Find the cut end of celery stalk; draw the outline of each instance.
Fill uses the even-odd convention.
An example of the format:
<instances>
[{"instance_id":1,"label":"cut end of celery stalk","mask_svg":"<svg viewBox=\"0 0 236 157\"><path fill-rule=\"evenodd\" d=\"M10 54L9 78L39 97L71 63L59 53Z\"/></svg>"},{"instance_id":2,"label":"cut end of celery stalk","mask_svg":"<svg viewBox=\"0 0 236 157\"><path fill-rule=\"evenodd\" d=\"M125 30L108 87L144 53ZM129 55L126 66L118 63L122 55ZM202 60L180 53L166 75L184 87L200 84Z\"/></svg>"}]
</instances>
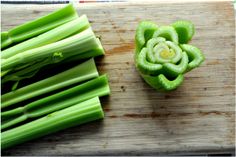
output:
<instances>
[{"instance_id":1,"label":"cut end of celery stalk","mask_svg":"<svg viewBox=\"0 0 236 157\"><path fill-rule=\"evenodd\" d=\"M97 37L97 41L98 47L94 49L88 51L81 54L79 54L72 56L68 58L61 62L66 63L67 63L76 61L92 57L95 57L105 55L105 52L99 39Z\"/></svg>"}]
</instances>

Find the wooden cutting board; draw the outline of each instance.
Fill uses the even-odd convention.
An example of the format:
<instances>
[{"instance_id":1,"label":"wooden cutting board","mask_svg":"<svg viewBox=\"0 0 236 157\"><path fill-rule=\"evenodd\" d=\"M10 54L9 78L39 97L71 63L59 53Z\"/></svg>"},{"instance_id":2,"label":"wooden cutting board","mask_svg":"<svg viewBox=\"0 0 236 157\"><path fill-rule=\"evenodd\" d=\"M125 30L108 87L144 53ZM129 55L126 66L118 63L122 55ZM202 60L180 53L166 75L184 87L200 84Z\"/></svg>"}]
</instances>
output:
<instances>
[{"instance_id":1,"label":"wooden cutting board","mask_svg":"<svg viewBox=\"0 0 236 157\"><path fill-rule=\"evenodd\" d=\"M235 135L235 71L235 28L234 13L232 1L218 2L176 3L155 2L143 4L131 3L105 3L97 5L91 4L82 4L78 6L78 14L87 14L95 32L101 39L107 55L96 60L100 74L107 73L110 81L111 95L101 99L105 113L105 119L65 130L39 139L28 142L2 152L5 155L141 155L174 154L211 153L233 151ZM169 24L180 19L192 20L196 27L196 34L191 42L202 50L206 57L206 60L201 67L186 74L184 84L176 90L168 93L161 93L154 90L147 85L138 74L135 68L133 59L134 51L134 38L135 28L140 20L151 20L161 24ZM7 30L15 26L48 13L63 6L61 5L2 5L2 31Z\"/></svg>"}]
</instances>

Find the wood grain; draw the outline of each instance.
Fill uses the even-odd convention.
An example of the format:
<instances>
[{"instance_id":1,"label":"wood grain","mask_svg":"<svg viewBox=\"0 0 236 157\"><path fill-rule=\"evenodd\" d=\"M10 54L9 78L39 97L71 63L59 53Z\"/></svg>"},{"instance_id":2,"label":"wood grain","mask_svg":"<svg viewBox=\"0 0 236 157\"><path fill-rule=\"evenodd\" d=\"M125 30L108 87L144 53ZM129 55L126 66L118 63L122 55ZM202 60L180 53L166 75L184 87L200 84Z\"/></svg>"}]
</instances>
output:
<instances>
[{"instance_id":1,"label":"wood grain","mask_svg":"<svg viewBox=\"0 0 236 157\"><path fill-rule=\"evenodd\" d=\"M105 113L105 119L65 130L30 142L25 143L10 149L3 151L3 155L145 155L193 153L218 152L233 151L235 143L235 36L235 28L233 7L231 2L218 2L180 3L171 3L133 4L121 3L119 5L111 4L105 4L94 6L84 4L77 7L79 14L87 14L94 30L96 35L100 36L106 52L106 56L96 59L97 65L101 74L106 73L109 75L110 85L112 93L109 97L105 97L101 99ZM134 50L134 37L135 29L139 21L144 20L151 20L161 24L168 24L180 19L192 20L196 27L196 34L191 43L202 49L207 59L202 66L188 73L182 86L173 92L165 93L158 92L149 87L141 78L138 74L134 66L133 58ZM27 21L46 14L63 5L2 5L2 30L7 30L15 26Z\"/></svg>"}]
</instances>

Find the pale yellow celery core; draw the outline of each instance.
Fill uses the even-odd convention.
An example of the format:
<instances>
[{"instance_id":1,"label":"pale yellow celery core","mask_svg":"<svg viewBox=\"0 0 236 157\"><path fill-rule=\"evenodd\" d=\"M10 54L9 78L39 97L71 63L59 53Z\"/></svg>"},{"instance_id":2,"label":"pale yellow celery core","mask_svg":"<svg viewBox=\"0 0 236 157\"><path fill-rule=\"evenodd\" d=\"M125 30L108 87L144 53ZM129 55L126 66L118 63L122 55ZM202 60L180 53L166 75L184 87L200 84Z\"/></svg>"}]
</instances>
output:
<instances>
[{"instance_id":1,"label":"pale yellow celery core","mask_svg":"<svg viewBox=\"0 0 236 157\"><path fill-rule=\"evenodd\" d=\"M170 50L164 49L165 50L161 51L160 56L161 57L164 59L169 59L174 57L175 56L175 52L171 49Z\"/></svg>"}]
</instances>

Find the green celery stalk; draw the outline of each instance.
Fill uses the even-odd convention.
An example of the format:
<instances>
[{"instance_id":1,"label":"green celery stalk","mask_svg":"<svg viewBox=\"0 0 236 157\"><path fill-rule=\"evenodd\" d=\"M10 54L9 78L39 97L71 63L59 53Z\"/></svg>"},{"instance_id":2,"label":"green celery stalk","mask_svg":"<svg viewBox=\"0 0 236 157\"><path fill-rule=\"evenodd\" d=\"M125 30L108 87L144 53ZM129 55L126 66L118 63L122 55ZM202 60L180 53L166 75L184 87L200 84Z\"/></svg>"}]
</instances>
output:
<instances>
[{"instance_id":1,"label":"green celery stalk","mask_svg":"<svg viewBox=\"0 0 236 157\"><path fill-rule=\"evenodd\" d=\"M35 97L44 94L63 88L71 85L91 79L99 76L98 72L97 71L95 63L93 58L85 62L68 70L53 76L37 82L21 88L11 92L4 94L1 99L2 99L1 106L2 109L15 104Z\"/></svg>"},{"instance_id":2,"label":"green celery stalk","mask_svg":"<svg viewBox=\"0 0 236 157\"><path fill-rule=\"evenodd\" d=\"M2 61L2 73L6 74L2 79L2 83L9 81L20 81L21 79L28 78L32 77L39 69L46 65L60 62L67 59L71 57L75 57L78 55L82 55L83 59L100 55L104 55L104 51L100 42L96 37L91 28L89 28L77 34L62 40L58 41L57 42L40 47L32 49L22 52Z\"/></svg>"},{"instance_id":3,"label":"green celery stalk","mask_svg":"<svg viewBox=\"0 0 236 157\"><path fill-rule=\"evenodd\" d=\"M62 109L76 104L92 98L96 96L100 97L103 96L108 95L110 92L107 76L105 75L104 75L79 85L58 93L49 96L38 100L28 104L22 107L20 107L7 111L1 113L1 116L3 120L1 127L1 129L5 129L12 126L31 118L37 118Z\"/></svg>"},{"instance_id":4,"label":"green celery stalk","mask_svg":"<svg viewBox=\"0 0 236 157\"><path fill-rule=\"evenodd\" d=\"M100 119L104 117L104 114L98 97L96 97L77 104L62 110L55 112L44 117L25 124L7 131L1 133L1 149L5 149L12 146L43 136L49 134L65 129L71 127L88 122L95 120Z\"/></svg>"},{"instance_id":5,"label":"green celery stalk","mask_svg":"<svg viewBox=\"0 0 236 157\"><path fill-rule=\"evenodd\" d=\"M53 12L45 16L43 16L37 19L33 20L11 29L9 31L1 32L1 49L5 48L11 45L12 44L21 42L27 39L29 39L54 28L65 23L75 19L78 18L78 15L72 4L70 4L63 8Z\"/></svg>"},{"instance_id":6,"label":"green celery stalk","mask_svg":"<svg viewBox=\"0 0 236 157\"><path fill-rule=\"evenodd\" d=\"M76 19L66 23L53 29L46 32L34 38L27 40L9 48L1 52L1 57L2 59L6 59L11 57L21 52L34 48L49 44L60 40L72 35L80 32L91 26L90 25L88 20L85 14L82 16Z\"/></svg>"}]
</instances>

